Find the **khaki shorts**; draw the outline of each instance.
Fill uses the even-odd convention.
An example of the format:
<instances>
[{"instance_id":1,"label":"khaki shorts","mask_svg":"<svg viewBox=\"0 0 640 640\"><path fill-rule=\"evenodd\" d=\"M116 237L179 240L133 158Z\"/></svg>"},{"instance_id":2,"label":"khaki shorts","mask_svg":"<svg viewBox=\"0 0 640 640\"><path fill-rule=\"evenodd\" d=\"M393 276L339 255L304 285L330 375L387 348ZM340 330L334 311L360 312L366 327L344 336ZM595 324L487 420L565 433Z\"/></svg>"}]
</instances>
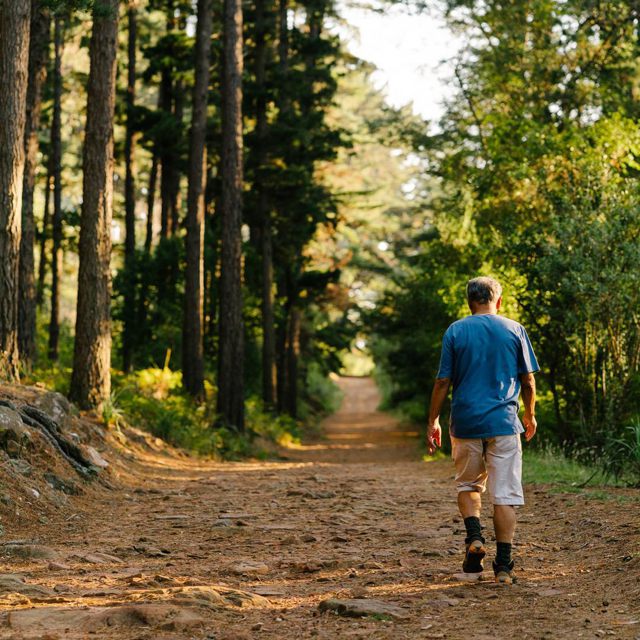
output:
<instances>
[{"instance_id":1,"label":"khaki shorts","mask_svg":"<svg viewBox=\"0 0 640 640\"><path fill-rule=\"evenodd\" d=\"M483 493L488 486L493 505L506 505L517 506L524 505L524 497L522 485L522 448L520 435L509 435L480 439L451 437L453 458L456 471L457 492L472 491Z\"/></svg>"}]
</instances>

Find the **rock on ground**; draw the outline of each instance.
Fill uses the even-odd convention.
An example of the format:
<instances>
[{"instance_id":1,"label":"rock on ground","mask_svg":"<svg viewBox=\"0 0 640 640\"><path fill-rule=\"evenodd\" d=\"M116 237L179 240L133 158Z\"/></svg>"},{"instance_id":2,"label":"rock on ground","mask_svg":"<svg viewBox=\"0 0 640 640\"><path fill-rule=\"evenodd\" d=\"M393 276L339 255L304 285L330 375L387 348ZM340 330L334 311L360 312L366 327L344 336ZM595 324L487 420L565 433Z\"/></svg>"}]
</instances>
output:
<instances>
[{"instance_id":1,"label":"rock on ground","mask_svg":"<svg viewBox=\"0 0 640 640\"><path fill-rule=\"evenodd\" d=\"M318 607L321 612L332 611L342 616L351 617L358 617L375 616L386 617L396 619L408 618L408 612L404 609L398 606L374 599L339 599L331 598L321 602Z\"/></svg>"}]
</instances>

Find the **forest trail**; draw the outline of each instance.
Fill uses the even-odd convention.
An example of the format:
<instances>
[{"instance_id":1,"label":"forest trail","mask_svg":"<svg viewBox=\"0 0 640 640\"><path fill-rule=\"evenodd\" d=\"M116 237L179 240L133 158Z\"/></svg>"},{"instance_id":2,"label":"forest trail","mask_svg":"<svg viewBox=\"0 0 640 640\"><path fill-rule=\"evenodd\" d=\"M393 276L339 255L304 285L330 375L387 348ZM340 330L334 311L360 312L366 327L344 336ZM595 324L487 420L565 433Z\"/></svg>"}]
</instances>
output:
<instances>
[{"instance_id":1,"label":"forest trail","mask_svg":"<svg viewBox=\"0 0 640 640\"><path fill-rule=\"evenodd\" d=\"M527 486L528 505L521 511L516 552L519 584L505 588L488 580L472 583L460 579L462 524L456 510L450 461L422 462L415 433L402 427L395 418L377 411L378 395L371 379L342 378L340 383L345 393L342 408L324 422L324 436L283 453L285 460L232 463L210 463L160 454L127 461L118 467L118 480L126 489L107 492L77 513L36 532L26 529L16 534L48 548L49 558L14 559L3 567L34 587L34 595L10 600L0 583L0 637L18 640L77 638L239 640L247 639L358 638L412 639L593 638L640 638L640 564L639 507L631 492L615 491L609 499L598 500ZM328 598L368 598L400 607L389 614L355 619L317 611L319 603Z\"/></svg>"}]
</instances>

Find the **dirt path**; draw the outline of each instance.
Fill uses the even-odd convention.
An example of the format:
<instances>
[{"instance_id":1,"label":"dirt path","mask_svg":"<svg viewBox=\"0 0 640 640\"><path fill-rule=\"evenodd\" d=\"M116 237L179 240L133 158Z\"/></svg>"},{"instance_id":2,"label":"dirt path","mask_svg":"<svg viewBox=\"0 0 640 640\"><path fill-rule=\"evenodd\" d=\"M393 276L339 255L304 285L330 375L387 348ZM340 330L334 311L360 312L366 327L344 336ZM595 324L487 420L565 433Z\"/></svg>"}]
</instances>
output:
<instances>
[{"instance_id":1,"label":"dirt path","mask_svg":"<svg viewBox=\"0 0 640 640\"><path fill-rule=\"evenodd\" d=\"M421 638L476 639L529 638L640 638L640 506L632 492L618 491L608 500L587 499L580 495L551 493L545 487L527 487L528 506L521 511L516 554L520 583L503 588L489 581L469 583L459 579L463 533L456 509L449 461L422 463L414 434L402 429L394 418L376 411L378 396L371 380L347 378L340 381L345 393L343 408L325 422L326 438L286 452L287 461L212 464L159 455L121 465L118 478L128 490L107 492L84 512L36 530L15 531L10 534L53 548L57 558L14 560L1 571L19 574L25 583L43 588L39 596L7 596L0 581L0 638L53 640L57 638L186 639ZM403 607L405 617L395 620L380 615L359 620L317 611L318 603L329 597L377 599Z\"/></svg>"}]
</instances>

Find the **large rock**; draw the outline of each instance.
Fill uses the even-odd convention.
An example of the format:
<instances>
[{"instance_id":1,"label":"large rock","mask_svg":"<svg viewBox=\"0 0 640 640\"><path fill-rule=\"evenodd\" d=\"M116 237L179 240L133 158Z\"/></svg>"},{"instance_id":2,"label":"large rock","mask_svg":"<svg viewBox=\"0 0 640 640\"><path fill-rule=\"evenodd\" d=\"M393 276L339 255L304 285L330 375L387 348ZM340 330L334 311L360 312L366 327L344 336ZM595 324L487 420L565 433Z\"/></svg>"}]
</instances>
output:
<instances>
[{"instance_id":1,"label":"large rock","mask_svg":"<svg viewBox=\"0 0 640 640\"><path fill-rule=\"evenodd\" d=\"M30 430L25 426L19 413L11 408L4 406L0 406L0 447L13 456L19 455L20 451L25 448L30 446L32 442L32 436Z\"/></svg>"},{"instance_id":2,"label":"large rock","mask_svg":"<svg viewBox=\"0 0 640 640\"><path fill-rule=\"evenodd\" d=\"M85 446L87 447L83 447L83 451L86 457L92 465L101 468L107 468L109 465L108 461L105 460L95 448L90 446Z\"/></svg>"},{"instance_id":3,"label":"large rock","mask_svg":"<svg viewBox=\"0 0 640 640\"><path fill-rule=\"evenodd\" d=\"M48 472L44 474L45 481L54 489L68 495L79 495L83 492L81 488L73 482L65 480L52 473Z\"/></svg>"},{"instance_id":4,"label":"large rock","mask_svg":"<svg viewBox=\"0 0 640 640\"><path fill-rule=\"evenodd\" d=\"M59 554L53 549L43 545L15 543L11 543L0 546L0 554L7 556L15 557L25 559L41 559L54 560L58 558Z\"/></svg>"},{"instance_id":5,"label":"large rock","mask_svg":"<svg viewBox=\"0 0 640 640\"><path fill-rule=\"evenodd\" d=\"M77 634L96 633L105 628L111 629L118 628L130 630L143 628L163 631L180 632L190 631L203 626L204 621L196 612L189 608L182 608L174 605L156 604L138 604L109 607L72 608L42 608L17 610L7 613L6 626L19 633L20 639L43 638L42 633L70 633Z\"/></svg>"},{"instance_id":6,"label":"large rock","mask_svg":"<svg viewBox=\"0 0 640 640\"><path fill-rule=\"evenodd\" d=\"M407 611L396 605L373 599L336 599L333 598L322 601L317 608L322 612L331 611L343 616L350 617L355 617L378 616L385 618L402 619L409 617Z\"/></svg>"},{"instance_id":7,"label":"large rock","mask_svg":"<svg viewBox=\"0 0 640 640\"><path fill-rule=\"evenodd\" d=\"M59 424L63 424L71 411L71 405L65 396L57 392L48 392L41 395L32 403L39 409Z\"/></svg>"},{"instance_id":8,"label":"large rock","mask_svg":"<svg viewBox=\"0 0 640 640\"><path fill-rule=\"evenodd\" d=\"M237 575L250 575L248 576L264 575L268 574L270 570L267 564L261 562L250 560L242 560L231 566L230 571Z\"/></svg>"},{"instance_id":9,"label":"large rock","mask_svg":"<svg viewBox=\"0 0 640 640\"><path fill-rule=\"evenodd\" d=\"M0 594L16 593L33 597L45 597L53 595L53 591L45 587L39 585L29 584L25 583L23 577L15 574L0 574Z\"/></svg>"},{"instance_id":10,"label":"large rock","mask_svg":"<svg viewBox=\"0 0 640 640\"><path fill-rule=\"evenodd\" d=\"M171 591L174 595L172 599L175 603L194 606L201 606L209 608L224 608L233 607L250 608L255 607L257 608L269 606L269 601L261 595L245 591L238 590L223 586L192 586L180 587Z\"/></svg>"}]
</instances>

